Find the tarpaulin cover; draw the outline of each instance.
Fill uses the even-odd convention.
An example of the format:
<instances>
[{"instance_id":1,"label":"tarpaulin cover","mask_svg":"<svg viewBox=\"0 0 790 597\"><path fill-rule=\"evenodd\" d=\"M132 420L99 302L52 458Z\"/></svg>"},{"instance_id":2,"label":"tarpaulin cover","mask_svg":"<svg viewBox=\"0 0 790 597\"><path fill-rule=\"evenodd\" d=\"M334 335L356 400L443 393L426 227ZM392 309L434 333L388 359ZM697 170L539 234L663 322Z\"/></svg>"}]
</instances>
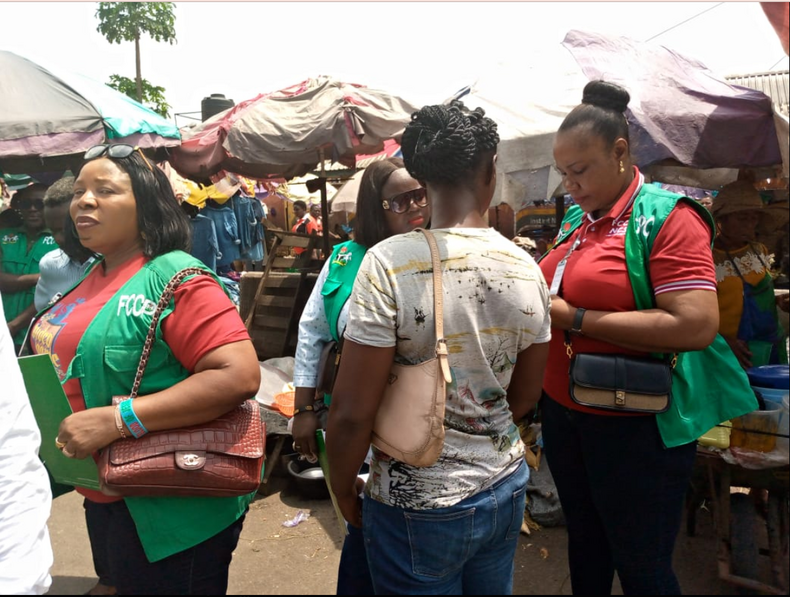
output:
<instances>
[{"instance_id":1,"label":"tarpaulin cover","mask_svg":"<svg viewBox=\"0 0 790 597\"><path fill-rule=\"evenodd\" d=\"M154 147L179 144L181 135L174 125L156 113L121 93L103 84L79 75L44 66L7 51L0 51L0 168L5 172L26 173L68 168L71 164L68 158L82 153L93 145L111 140L127 142L144 147Z\"/></svg>"},{"instance_id":2,"label":"tarpaulin cover","mask_svg":"<svg viewBox=\"0 0 790 597\"><path fill-rule=\"evenodd\" d=\"M382 91L342 82L326 77L306 80L289 88L255 97L216 115L184 133L182 145L173 151L170 163L184 175L193 178L203 178L221 169L256 178L278 177L291 178L308 172L319 162L322 150L325 158L337 161L346 160L353 167L355 154L371 154L382 150L384 140L398 137L418 107L401 98Z\"/></svg>"},{"instance_id":3,"label":"tarpaulin cover","mask_svg":"<svg viewBox=\"0 0 790 597\"><path fill-rule=\"evenodd\" d=\"M541 56L527 55L493 66L471 86L454 94L470 108L481 107L497 122L501 139L497 163L498 181L492 205L507 203L517 211L537 200L545 200L558 190L561 180L553 168L553 141L562 120L581 101L583 88L589 80L600 78L621 84L629 91L631 98L628 114L633 157L641 168L669 159L692 168L726 168L772 166L782 164L770 100L764 93L728 84L700 63L661 46L618 37L570 30L562 44L542 49Z\"/></svg>"},{"instance_id":4,"label":"tarpaulin cover","mask_svg":"<svg viewBox=\"0 0 790 597\"><path fill-rule=\"evenodd\" d=\"M771 98L760 92L730 84L716 76L702 64L666 48L621 37L610 37L598 34L570 31L563 42L579 64L587 80L602 79L623 85L630 92L629 118L632 152L638 164L645 166L670 158L693 168L749 167L772 166L782 163L774 124Z\"/></svg>"}]
</instances>

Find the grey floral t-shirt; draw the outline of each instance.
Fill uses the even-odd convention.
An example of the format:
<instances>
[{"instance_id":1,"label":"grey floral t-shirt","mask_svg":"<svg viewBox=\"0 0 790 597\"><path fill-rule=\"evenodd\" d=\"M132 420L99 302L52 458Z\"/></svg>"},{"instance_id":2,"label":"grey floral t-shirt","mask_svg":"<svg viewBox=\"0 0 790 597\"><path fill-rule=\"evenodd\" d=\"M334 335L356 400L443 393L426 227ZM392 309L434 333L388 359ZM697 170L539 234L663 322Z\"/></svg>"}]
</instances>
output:
<instances>
[{"instance_id":1,"label":"grey floral t-shirt","mask_svg":"<svg viewBox=\"0 0 790 597\"><path fill-rule=\"evenodd\" d=\"M525 453L505 397L517 355L532 344L550 341L550 297L543 275L532 257L492 229L434 229L442 263L444 328L453 380L447 388L444 449L438 461L430 467L416 468L396 460L375 449L366 492L373 498L399 508L429 509L451 506L497 482ZM435 338L431 259L428 245L420 231L389 238L368 251L358 274L350 301L349 323L344 336L357 343L377 347L396 347L396 362L415 365L434 357Z\"/></svg>"}]
</instances>

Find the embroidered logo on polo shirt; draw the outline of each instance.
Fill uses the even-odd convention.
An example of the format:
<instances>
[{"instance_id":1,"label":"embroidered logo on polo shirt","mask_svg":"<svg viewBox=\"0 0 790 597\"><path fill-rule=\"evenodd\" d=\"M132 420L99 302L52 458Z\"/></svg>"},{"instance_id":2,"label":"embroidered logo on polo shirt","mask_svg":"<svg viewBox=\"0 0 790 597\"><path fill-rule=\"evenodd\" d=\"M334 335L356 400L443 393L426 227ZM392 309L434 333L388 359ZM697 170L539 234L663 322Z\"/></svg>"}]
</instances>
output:
<instances>
[{"instance_id":1,"label":"embroidered logo on polo shirt","mask_svg":"<svg viewBox=\"0 0 790 597\"><path fill-rule=\"evenodd\" d=\"M19 236L16 234L5 234L0 241L4 244L8 244L17 243L19 240Z\"/></svg>"}]
</instances>

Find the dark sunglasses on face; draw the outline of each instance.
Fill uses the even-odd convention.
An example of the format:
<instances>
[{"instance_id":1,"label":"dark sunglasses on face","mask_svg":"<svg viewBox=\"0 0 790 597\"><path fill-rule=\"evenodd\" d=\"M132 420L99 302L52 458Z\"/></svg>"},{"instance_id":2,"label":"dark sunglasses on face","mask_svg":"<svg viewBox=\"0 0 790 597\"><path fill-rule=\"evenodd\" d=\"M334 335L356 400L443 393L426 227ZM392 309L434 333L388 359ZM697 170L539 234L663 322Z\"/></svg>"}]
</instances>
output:
<instances>
[{"instance_id":1,"label":"dark sunglasses on face","mask_svg":"<svg viewBox=\"0 0 790 597\"><path fill-rule=\"evenodd\" d=\"M424 207L428 204L426 188L421 187L420 188L398 194L387 200L382 200L382 206L385 210L388 209L397 214L404 213L409 210L412 202L418 207Z\"/></svg>"},{"instance_id":2,"label":"dark sunglasses on face","mask_svg":"<svg viewBox=\"0 0 790 597\"><path fill-rule=\"evenodd\" d=\"M27 200L20 201L18 208L21 210L35 209L41 211L44 209L44 203L43 199L29 199Z\"/></svg>"},{"instance_id":3,"label":"dark sunglasses on face","mask_svg":"<svg viewBox=\"0 0 790 597\"><path fill-rule=\"evenodd\" d=\"M143 153L139 146L134 146L127 144L100 144L92 147L85 152L84 160L88 161L106 156L112 159L121 159L126 158L136 151L138 152L149 169L153 172L153 167Z\"/></svg>"}]
</instances>

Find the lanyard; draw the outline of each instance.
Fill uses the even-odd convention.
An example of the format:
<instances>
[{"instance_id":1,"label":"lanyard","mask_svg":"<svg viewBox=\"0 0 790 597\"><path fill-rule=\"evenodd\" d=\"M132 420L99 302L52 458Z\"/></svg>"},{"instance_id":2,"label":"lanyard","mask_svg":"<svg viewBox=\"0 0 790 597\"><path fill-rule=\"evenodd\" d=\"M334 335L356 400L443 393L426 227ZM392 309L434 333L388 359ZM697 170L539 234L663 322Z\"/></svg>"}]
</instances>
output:
<instances>
[{"instance_id":1,"label":"lanyard","mask_svg":"<svg viewBox=\"0 0 790 597\"><path fill-rule=\"evenodd\" d=\"M573 252L578 248L586 231L589 226L589 221L580 230L578 235L563 258L561 259L556 268L550 289L550 295L555 296L559 296L559 293L565 268L568 260Z\"/></svg>"}]
</instances>

